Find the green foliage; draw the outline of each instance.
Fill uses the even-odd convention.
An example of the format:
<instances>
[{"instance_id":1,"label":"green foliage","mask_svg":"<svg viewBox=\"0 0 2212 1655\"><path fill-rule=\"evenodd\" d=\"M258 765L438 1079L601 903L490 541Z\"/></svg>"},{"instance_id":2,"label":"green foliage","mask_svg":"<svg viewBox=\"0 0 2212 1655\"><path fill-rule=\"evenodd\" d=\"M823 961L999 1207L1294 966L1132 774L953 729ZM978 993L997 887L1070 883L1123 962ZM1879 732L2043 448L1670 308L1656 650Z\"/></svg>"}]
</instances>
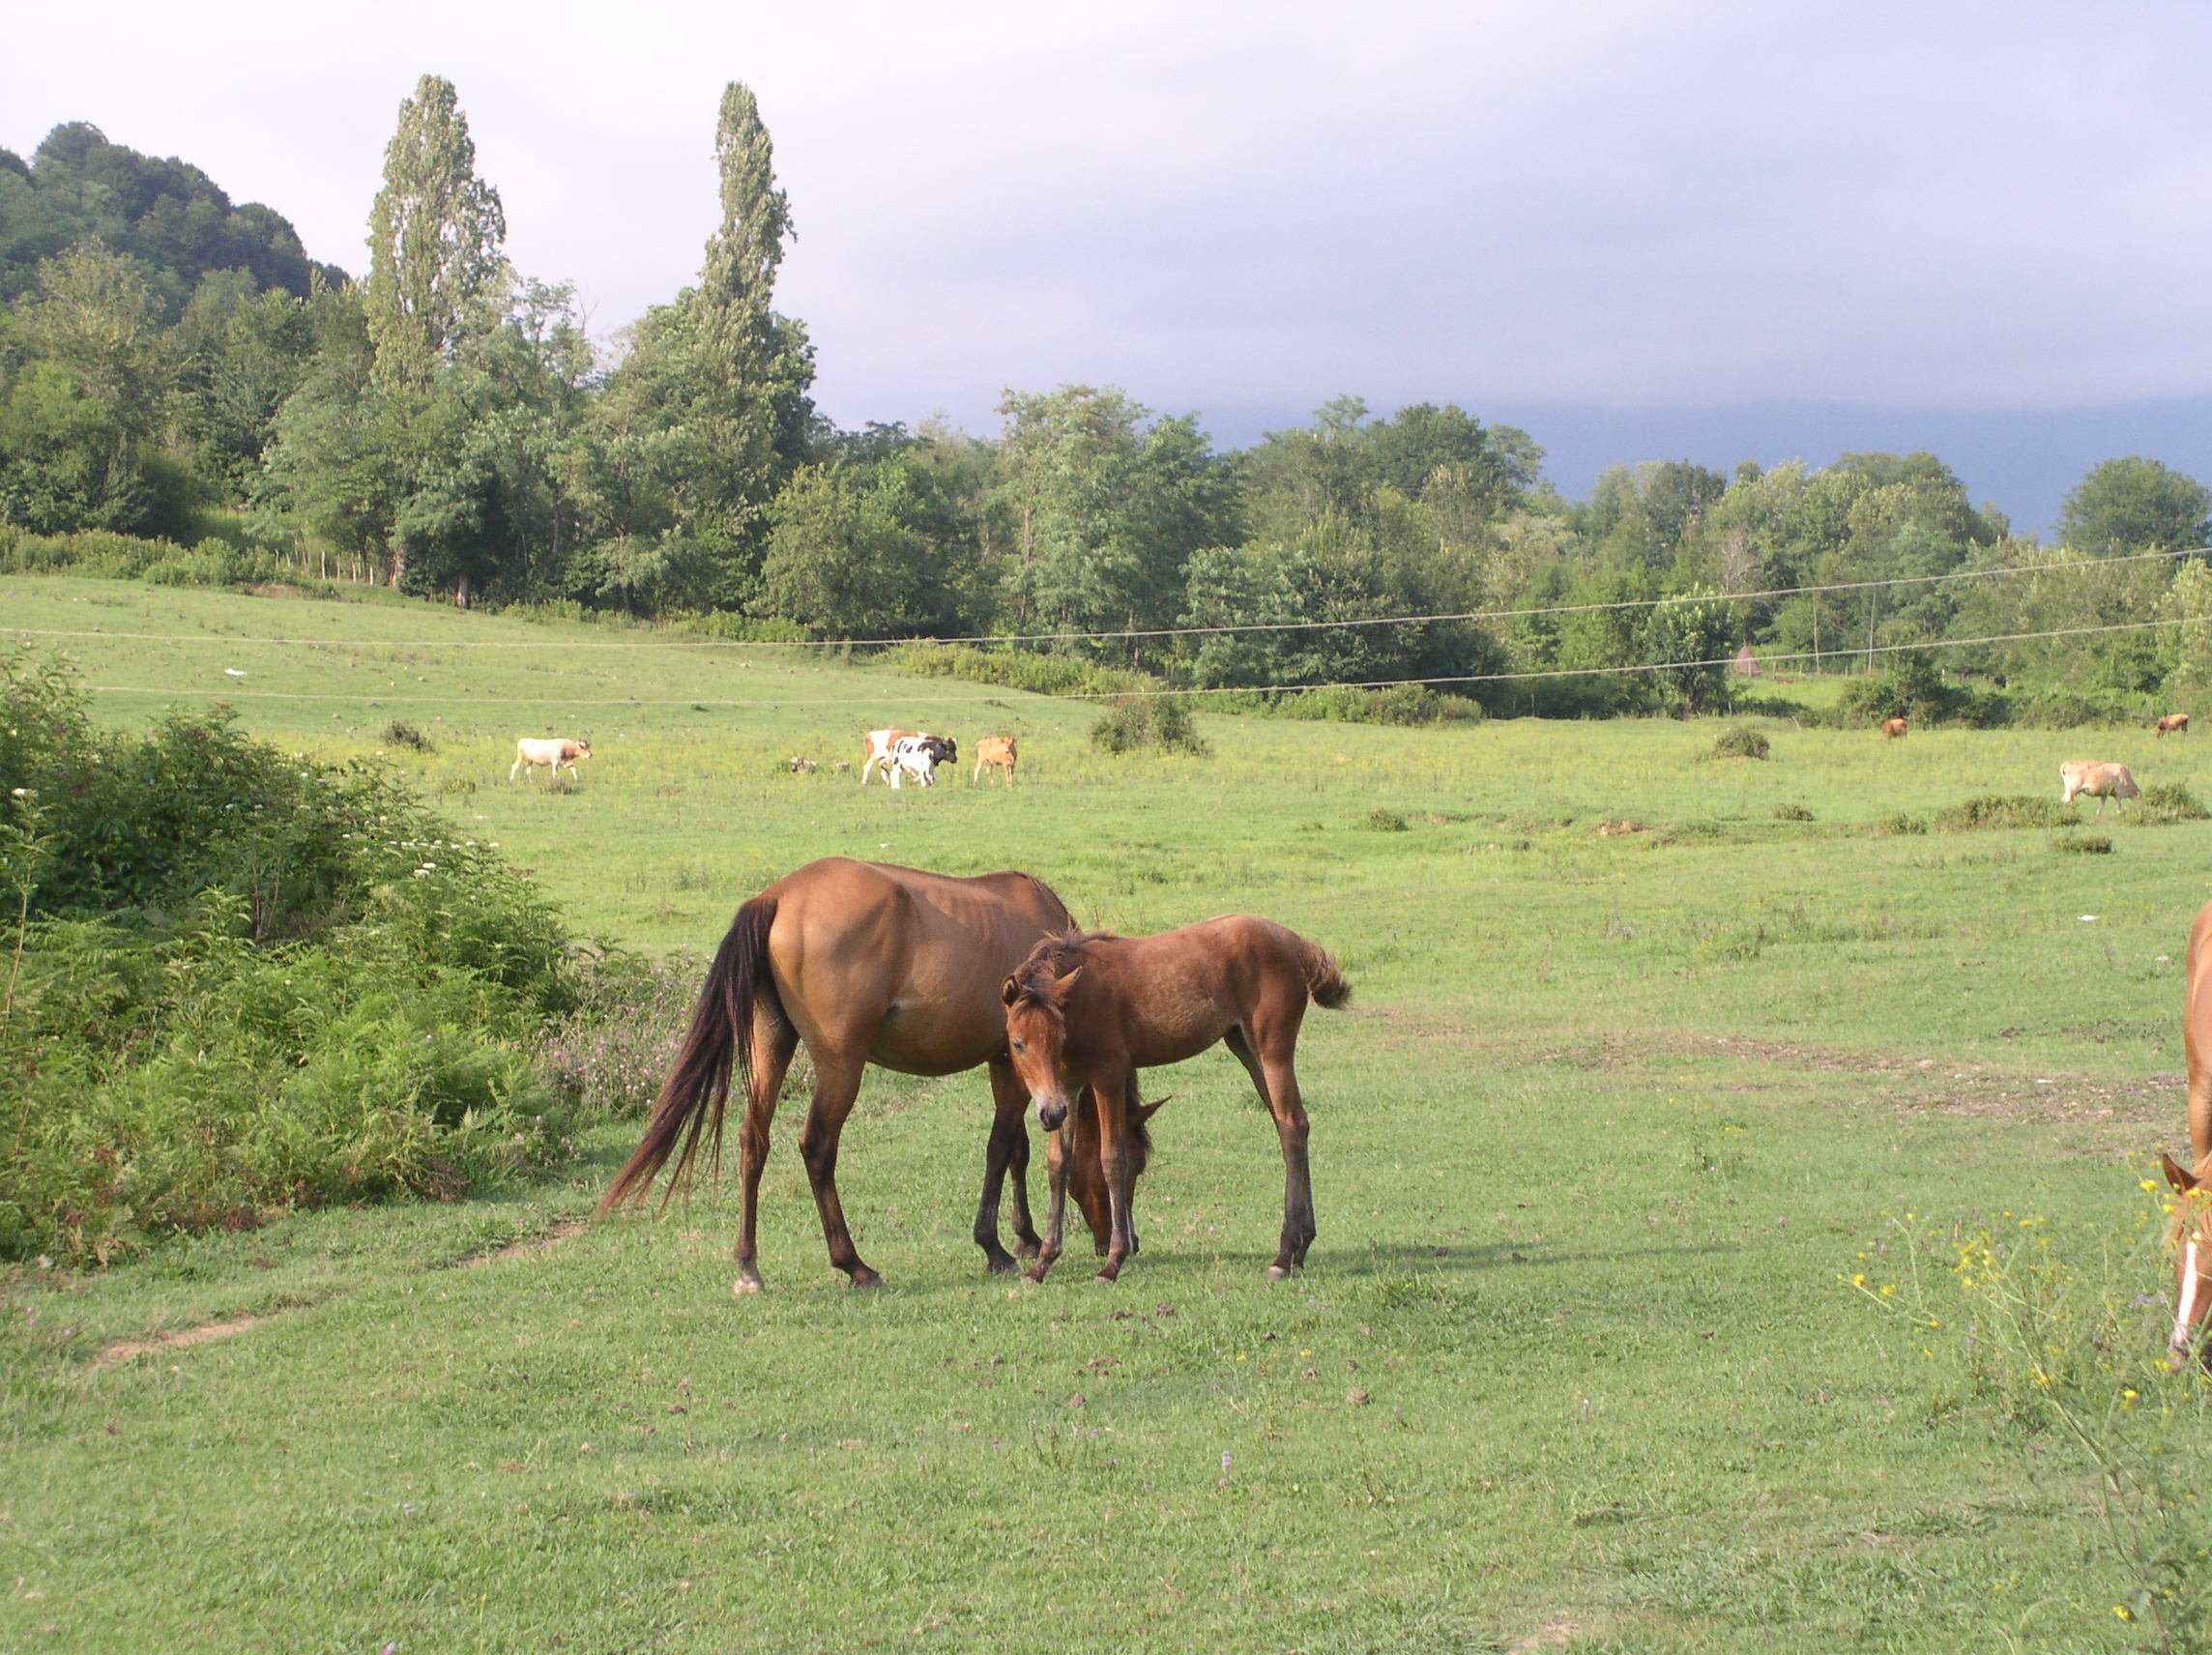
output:
<instances>
[{"instance_id":1,"label":"green foliage","mask_svg":"<svg viewBox=\"0 0 2212 1655\"><path fill-rule=\"evenodd\" d=\"M415 752L426 754L437 751L434 741L411 721L396 718L390 721L380 733L379 739L391 746L403 747Z\"/></svg>"},{"instance_id":2,"label":"green foliage","mask_svg":"<svg viewBox=\"0 0 2212 1655\"><path fill-rule=\"evenodd\" d=\"M1946 832L2020 828L2047 828L2079 825L2081 817L2077 808L2037 796L1994 794L1975 797L1937 811L1934 820L1936 830Z\"/></svg>"},{"instance_id":3,"label":"green foliage","mask_svg":"<svg viewBox=\"0 0 2212 1655\"><path fill-rule=\"evenodd\" d=\"M1892 835L1915 835L1928 833L1929 828L1927 817L1906 811L1900 811L1886 814L1877 819L1874 829L1878 833Z\"/></svg>"},{"instance_id":4,"label":"green foliage","mask_svg":"<svg viewBox=\"0 0 2212 1655\"><path fill-rule=\"evenodd\" d=\"M1120 754L1146 749L1206 757L1211 751L1182 700L1172 695L1152 694L1118 697L1091 731L1091 742L1104 752Z\"/></svg>"},{"instance_id":5,"label":"green foliage","mask_svg":"<svg viewBox=\"0 0 2212 1655\"><path fill-rule=\"evenodd\" d=\"M2212 812L2193 794L2185 783L2163 782L2143 785L2134 815L2138 826L2156 826L2212 818Z\"/></svg>"},{"instance_id":6,"label":"green foliage","mask_svg":"<svg viewBox=\"0 0 2212 1655\"><path fill-rule=\"evenodd\" d=\"M2202 548L2212 537L2212 489L2158 461L2138 456L2110 459L2094 467L2065 499L2057 527L2061 543L2090 556L2106 556L2157 549Z\"/></svg>"},{"instance_id":7,"label":"green foliage","mask_svg":"<svg viewBox=\"0 0 2212 1655\"><path fill-rule=\"evenodd\" d=\"M2055 836L2049 842L2053 853L2075 855L2110 855L2114 848L2110 836L2089 834L2078 835L2069 833Z\"/></svg>"},{"instance_id":8,"label":"green foliage","mask_svg":"<svg viewBox=\"0 0 2212 1655\"><path fill-rule=\"evenodd\" d=\"M1764 733L1746 726L1731 726L1715 737L1712 748L1713 757L1766 760L1770 753L1770 740Z\"/></svg>"},{"instance_id":9,"label":"green foliage","mask_svg":"<svg viewBox=\"0 0 2212 1655\"><path fill-rule=\"evenodd\" d=\"M1360 820L1360 826L1370 830L1389 832L1404 832L1409 830L1409 824L1402 813L1382 807L1377 807L1368 811Z\"/></svg>"},{"instance_id":10,"label":"green foliage","mask_svg":"<svg viewBox=\"0 0 2212 1655\"><path fill-rule=\"evenodd\" d=\"M1137 694L1160 688L1160 681L1146 674L1099 665L1084 657L1017 649L988 649L966 645L919 643L893 647L879 657L884 664L904 673L924 677L949 677L1049 695L1114 696Z\"/></svg>"},{"instance_id":11,"label":"green foliage","mask_svg":"<svg viewBox=\"0 0 2212 1655\"><path fill-rule=\"evenodd\" d=\"M141 739L96 733L69 675L18 653L0 675L0 788L16 807L0 844L16 899L7 1009L0 1043L0 1258L42 1251L101 1262L171 1231L245 1225L286 1205L412 1191L447 1196L488 1175L542 1164L560 1151L525 1045L532 1030L573 1004L567 932L544 902L484 845L460 839L380 770L317 764L243 737L228 714L169 718Z\"/></svg>"},{"instance_id":12,"label":"green foliage","mask_svg":"<svg viewBox=\"0 0 2212 1655\"><path fill-rule=\"evenodd\" d=\"M1784 821L1802 822L1815 820L1814 812L1802 804L1791 801L1786 801L1775 806L1773 812L1775 819Z\"/></svg>"},{"instance_id":13,"label":"green foliage","mask_svg":"<svg viewBox=\"0 0 2212 1655\"><path fill-rule=\"evenodd\" d=\"M1266 694L1231 694L1208 697L1209 710L1310 721L1383 724L1410 727L1480 722L1486 714L1480 703L1463 696L1441 694L1421 684L1398 684L1373 690L1342 685Z\"/></svg>"}]
</instances>

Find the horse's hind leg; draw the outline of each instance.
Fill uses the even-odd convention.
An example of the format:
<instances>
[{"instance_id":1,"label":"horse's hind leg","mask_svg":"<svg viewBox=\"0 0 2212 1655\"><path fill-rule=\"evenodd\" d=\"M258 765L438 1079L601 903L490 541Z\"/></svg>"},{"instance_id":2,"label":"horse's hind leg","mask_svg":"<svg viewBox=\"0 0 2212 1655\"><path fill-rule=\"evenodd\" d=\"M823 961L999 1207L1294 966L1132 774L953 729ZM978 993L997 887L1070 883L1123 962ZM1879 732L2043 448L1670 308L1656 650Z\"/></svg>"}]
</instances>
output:
<instances>
[{"instance_id":1,"label":"horse's hind leg","mask_svg":"<svg viewBox=\"0 0 2212 1655\"><path fill-rule=\"evenodd\" d=\"M835 1185L834 1176L841 1129L853 1107L865 1065L864 1056L812 1052L816 1069L814 1099L800 1137L800 1147L817 1202L832 1266L846 1272L855 1287L881 1286L881 1277L860 1259L851 1237Z\"/></svg>"},{"instance_id":2,"label":"horse's hind leg","mask_svg":"<svg viewBox=\"0 0 2212 1655\"><path fill-rule=\"evenodd\" d=\"M1042 1245L1032 1221L1025 1185L1030 1144L1025 1119L1028 1096L1007 1060L999 1058L988 1064L995 1105L994 1119L987 1150L984 1180L974 1234L975 1240L985 1252L989 1273L1010 1273L1017 1268L1016 1256L1008 1254L1000 1242L999 1224L1002 1192L1007 1172L1013 1173L1013 1219L1018 1256L1034 1258Z\"/></svg>"},{"instance_id":3,"label":"horse's hind leg","mask_svg":"<svg viewBox=\"0 0 2212 1655\"><path fill-rule=\"evenodd\" d=\"M732 1291L739 1293L761 1292L764 1284L757 1266L756 1220L758 1188L771 1143L770 1131L785 1077L799 1040L795 1029L764 1001L756 1001L752 1037L753 1062L748 1082L746 1110L741 1133L741 1234L734 1253L739 1272Z\"/></svg>"},{"instance_id":4,"label":"horse's hind leg","mask_svg":"<svg viewBox=\"0 0 2212 1655\"><path fill-rule=\"evenodd\" d=\"M1286 1035L1270 1031L1256 1053L1251 1039L1242 1029L1232 1029L1225 1042L1244 1066L1275 1119L1285 1160L1286 1183L1283 1225L1277 1258L1267 1274L1278 1280L1303 1265L1308 1249L1317 1233L1308 1158L1309 1123L1293 1064L1295 1024Z\"/></svg>"}]
</instances>

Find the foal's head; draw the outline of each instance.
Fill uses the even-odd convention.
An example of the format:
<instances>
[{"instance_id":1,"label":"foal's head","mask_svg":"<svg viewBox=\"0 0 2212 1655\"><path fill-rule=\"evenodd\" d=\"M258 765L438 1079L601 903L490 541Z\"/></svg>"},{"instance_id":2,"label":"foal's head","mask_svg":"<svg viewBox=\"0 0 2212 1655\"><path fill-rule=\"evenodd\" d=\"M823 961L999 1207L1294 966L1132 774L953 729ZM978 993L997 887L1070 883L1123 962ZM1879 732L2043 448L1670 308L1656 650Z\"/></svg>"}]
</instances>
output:
<instances>
[{"instance_id":1,"label":"foal's head","mask_svg":"<svg viewBox=\"0 0 2212 1655\"><path fill-rule=\"evenodd\" d=\"M1066 1002L1084 969L1080 966L1056 976L1054 956L1041 945L1003 986L1009 1055L1019 1081L1036 1104L1039 1123L1048 1131L1059 1129L1067 1116L1076 1083L1063 1069Z\"/></svg>"},{"instance_id":2,"label":"foal's head","mask_svg":"<svg viewBox=\"0 0 2212 1655\"><path fill-rule=\"evenodd\" d=\"M2212 1156L2207 1156L2192 1174L2168 1155L2162 1154L2163 1171L2179 1197L2168 1240L2175 1251L2176 1315L2169 1340L2169 1365L2177 1369L2185 1364L2198 1329L2212 1308Z\"/></svg>"}]
</instances>

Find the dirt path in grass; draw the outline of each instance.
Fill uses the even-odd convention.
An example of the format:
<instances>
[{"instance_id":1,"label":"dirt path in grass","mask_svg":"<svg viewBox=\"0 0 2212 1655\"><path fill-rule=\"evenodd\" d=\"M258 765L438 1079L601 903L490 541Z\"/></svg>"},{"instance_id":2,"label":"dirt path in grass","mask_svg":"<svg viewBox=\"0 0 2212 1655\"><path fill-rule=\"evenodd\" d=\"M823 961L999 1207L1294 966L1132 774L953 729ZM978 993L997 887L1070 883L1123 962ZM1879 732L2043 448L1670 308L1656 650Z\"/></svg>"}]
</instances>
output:
<instances>
[{"instance_id":1,"label":"dirt path in grass","mask_svg":"<svg viewBox=\"0 0 2212 1655\"><path fill-rule=\"evenodd\" d=\"M93 1358L88 1369L94 1375L136 1359L236 1336L265 1322L310 1306L302 1302L256 1314L243 1314L142 1338L123 1340L104 1346ZM472 1269L489 1264L538 1256L583 1233L583 1222L568 1219L541 1233L520 1237L498 1248L459 1258L443 1268Z\"/></svg>"}]
</instances>

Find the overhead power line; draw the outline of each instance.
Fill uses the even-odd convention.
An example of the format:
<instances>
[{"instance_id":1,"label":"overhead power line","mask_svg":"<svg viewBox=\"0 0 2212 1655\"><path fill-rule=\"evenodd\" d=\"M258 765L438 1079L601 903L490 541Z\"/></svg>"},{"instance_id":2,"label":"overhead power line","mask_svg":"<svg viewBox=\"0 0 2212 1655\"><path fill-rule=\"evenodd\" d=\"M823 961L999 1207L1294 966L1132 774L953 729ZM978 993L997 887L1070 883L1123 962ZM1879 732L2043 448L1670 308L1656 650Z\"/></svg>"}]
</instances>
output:
<instances>
[{"instance_id":1,"label":"overhead power line","mask_svg":"<svg viewBox=\"0 0 2212 1655\"><path fill-rule=\"evenodd\" d=\"M632 643L573 640L285 638L17 627L4 629L12 636L236 646L260 645L355 650L408 649L627 652L653 650L825 650L874 649L912 645L1007 645L1135 641L1502 621L1707 603L1741 603L2040 574L2071 573L2212 554L2212 547L2192 547L2065 563L2010 565L1983 568L1739 592L1676 594L1656 597L1431 614L1110 630L777 641L666 638Z\"/></svg>"},{"instance_id":2,"label":"overhead power line","mask_svg":"<svg viewBox=\"0 0 2212 1655\"><path fill-rule=\"evenodd\" d=\"M1000 695L946 694L917 688L862 697L782 696L739 699L697 697L595 699L386 693L379 695L89 684L83 687L94 693L309 702L381 706L389 702L474 707L509 706L640 710L656 707L690 707L698 710L864 706L925 700L941 703L986 703L1000 701ZM1068 692L1045 699L1091 701L1190 696L1286 694L1331 689L1378 690L1398 687L1526 682L1659 673L1732 666L1735 655L1703 659L1306 683ZM1962 638L1922 640L1853 649L1848 655L1886 655L1994 644L2016 643L2212 623L2212 617L2177 617ZM1760 654L1761 666L1833 659L1837 652L1802 652Z\"/></svg>"}]
</instances>

